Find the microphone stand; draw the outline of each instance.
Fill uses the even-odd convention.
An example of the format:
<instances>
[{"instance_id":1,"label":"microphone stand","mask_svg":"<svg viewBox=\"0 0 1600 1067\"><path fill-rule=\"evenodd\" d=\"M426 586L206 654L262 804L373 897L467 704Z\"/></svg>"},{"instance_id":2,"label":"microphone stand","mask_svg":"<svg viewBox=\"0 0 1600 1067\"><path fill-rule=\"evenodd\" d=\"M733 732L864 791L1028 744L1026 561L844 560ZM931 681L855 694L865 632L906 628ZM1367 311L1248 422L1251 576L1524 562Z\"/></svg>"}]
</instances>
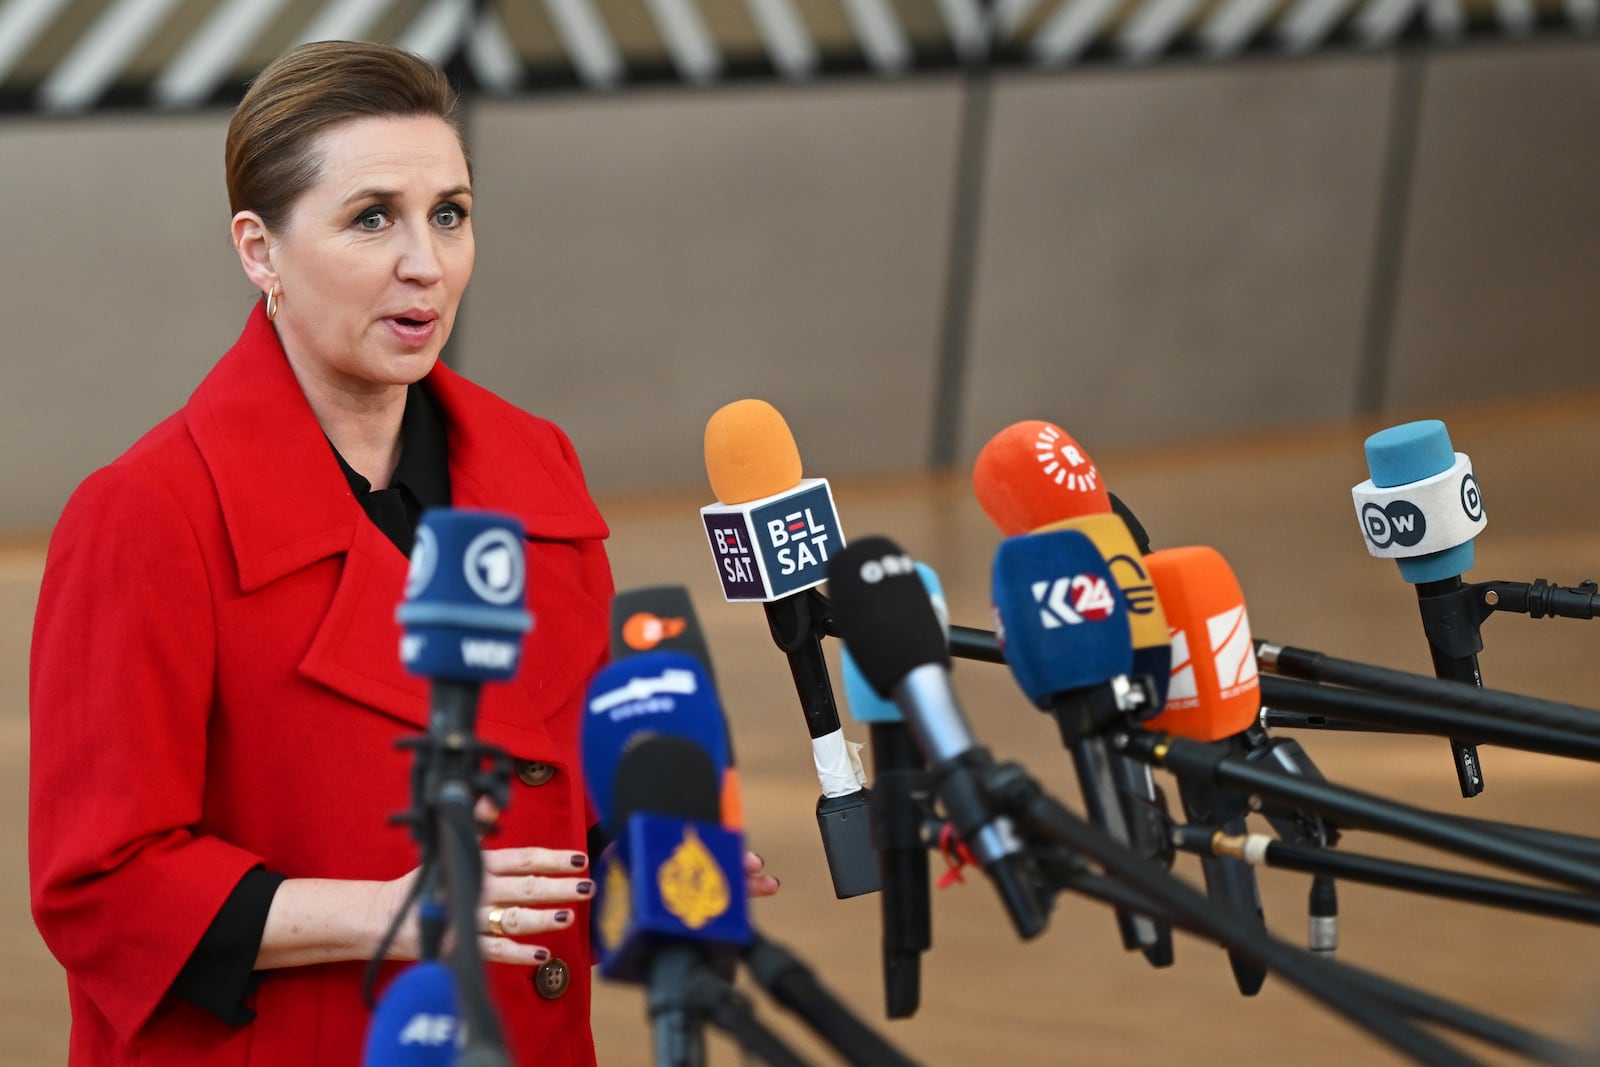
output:
<instances>
[{"instance_id":1,"label":"microphone stand","mask_svg":"<svg viewBox=\"0 0 1600 1067\"><path fill-rule=\"evenodd\" d=\"M1172 827L1172 843L1178 849L1200 855L1223 855L1270 867L1316 874L1331 874L1348 880L1514 910L1549 917L1600 925L1600 899L1587 895L1357 854L1298 846L1257 835L1233 835L1212 827L1192 825Z\"/></svg>"},{"instance_id":2,"label":"microphone stand","mask_svg":"<svg viewBox=\"0 0 1600 1067\"><path fill-rule=\"evenodd\" d=\"M391 822L408 825L422 855L414 901L419 899L420 959L438 959L447 929L453 924L455 935L449 965L456 984L468 1043L457 1060L458 1067L509 1067L501 1029L489 998L474 918L481 888L482 862L473 810L479 796L488 796L502 809L508 802L511 762L505 752L477 741L473 729L479 684L435 678L432 687L429 728L423 735L400 739L396 747L415 751L412 779L412 809L391 817ZM369 989L378 967L408 913L410 901L397 912L365 975Z\"/></svg>"},{"instance_id":3,"label":"microphone stand","mask_svg":"<svg viewBox=\"0 0 1600 1067\"><path fill-rule=\"evenodd\" d=\"M694 950L674 945L657 953L650 966L647 1002L657 1067L706 1067L703 1024L709 1022L733 1037L745 1051L774 1067L810 1067L807 1063L754 1017L749 1002L716 973L702 963Z\"/></svg>"},{"instance_id":4,"label":"microphone stand","mask_svg":"<svg viewBox=\"0 0 1600 1067\"><path fill-rule=\"evenodd\" d=\"M787 658L796 691L812 740L840 730L840 722L820 638L830 630L829 605L823 595L812 588L763 604L774 641ZM861 788L836 797L819 796L816 815L836 896L843 899L880 890L881 886L877 857L870 837L869 790Z\"/></svg>"}]
</instances>

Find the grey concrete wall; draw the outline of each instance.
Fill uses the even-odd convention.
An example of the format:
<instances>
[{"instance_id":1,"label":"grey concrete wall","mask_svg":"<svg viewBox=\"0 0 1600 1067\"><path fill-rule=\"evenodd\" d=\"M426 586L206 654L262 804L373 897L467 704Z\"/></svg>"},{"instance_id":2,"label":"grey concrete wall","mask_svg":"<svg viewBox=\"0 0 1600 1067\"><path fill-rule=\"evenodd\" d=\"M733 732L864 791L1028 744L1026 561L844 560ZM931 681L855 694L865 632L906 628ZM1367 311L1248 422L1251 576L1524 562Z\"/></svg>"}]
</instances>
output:
<instances>
[{"instance_id":1,"label":"grey concrete wall","mask_svg":"<svg viewBox=\"0 0 1600 1067\"><path fill-rule=\"evenodd\" d=\"M566 426L596 483L610 487L704 484L704 422L722 404L751 395L766 399L786 415L808 470L821 474L917 466L927 454L956 126L957 89L946 83L841 87L567 102L555 106L485 105L474 126L478 183L479 257L463 343L463 369L493 390Z\"/></svg>"},{"instance_id":2,"label":"grey concrete wall","mask_svg":"<svg viewBox=\"0 0 1600 1067\"><path fill-rule=\"evenodd\" d=\"M963 88L950 79L531 100L478 105L472 134L479 175L479 269L461 323L459 358L468 374L570 429L597 490L704 483L701 432L714 408L748 394L768 398L788 416L810 471L830 475L918 466L929 453ZM998 79L992 100L992 149L984 177L970 351L956 453L968 459L994 430L1024 417L1054 418L1095 447L1341 418L1353 413L1396 72L1393 57L1334 59ZM47 528L75 483L176 407L236 334L252 298L227 241L221 155L225 115L0 122L0 194L10 209L0 270L0 322L6 323L0 409L0 533ZM1395 409L1600 382L1600 308L1587 294L1600 225L1600 44L1437 53L1428 58L1410 209L1403 238L1386 400Z\"/></svg>"},{"instance_id":3,"label":"grey concrete wall","mask_svg":"<svg viewBox=\"0 0 1600 1067\"><path fill-rule=\"evenodd\" d=\"M1553 45L1531 52L1488 50L1438 57L1429 63L1422 85L1421 118L1386 398L1397 409L1600 384L1600 301L1595 298L1600 257L1600 47Z\"/></svg>"},{"instance_id":4,"label":"grey concrete wall","mask_svg":"<svg viewBox=\"0 0 1600 1067\"><path fill-rule=\"evenodd\" d=\"M237 335L253 298L230 244L221 150L226 118L117 117L66 123L15 121L0 125L0 202L10 205L0 263L0 363L0 530L43 528L53 521L73 487L89 472L112 459L154 423L181 406L210 365Z\"/></svg>"},{"instance_id":5,"label":"grey concrete wall","mask_svg":"<svg viewBox=\"0 0 1600 1067\"><path fill-rule=\"evenodd\" d=\"M1382 170L1393 59L1345 59L1309 64L1259 64L1091 74L1078 78L1010 77L1001 82L995 101L960 455L969 461L993 433L1022 418L1048 418L1093 447L1345 417L1353 404Z\"/></svg>"}]
</instances>

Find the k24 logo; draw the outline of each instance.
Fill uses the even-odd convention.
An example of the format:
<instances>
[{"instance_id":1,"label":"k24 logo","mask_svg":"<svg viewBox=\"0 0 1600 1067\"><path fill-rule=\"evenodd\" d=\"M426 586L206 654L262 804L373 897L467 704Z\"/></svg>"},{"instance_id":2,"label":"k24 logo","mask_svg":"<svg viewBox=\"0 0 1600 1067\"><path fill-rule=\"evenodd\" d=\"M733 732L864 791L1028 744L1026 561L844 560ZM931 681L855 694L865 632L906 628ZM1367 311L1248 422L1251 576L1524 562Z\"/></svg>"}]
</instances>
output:
<instances>
[{"instance_id":1,"label":"k24 logo","mask_svg":"<svg viewBox=\"0 0 1600 1067\"><path fill-rule=\"evenodd\" d=\"M1043 628L1050 629L1087 622L1098 622L1110 616L1116 605L1115 597L1108 582L1102 577L1087 574L1035 582L1031 586L1034 601L1040 605L1040 617Z\"/></svg>"}]
</instances>

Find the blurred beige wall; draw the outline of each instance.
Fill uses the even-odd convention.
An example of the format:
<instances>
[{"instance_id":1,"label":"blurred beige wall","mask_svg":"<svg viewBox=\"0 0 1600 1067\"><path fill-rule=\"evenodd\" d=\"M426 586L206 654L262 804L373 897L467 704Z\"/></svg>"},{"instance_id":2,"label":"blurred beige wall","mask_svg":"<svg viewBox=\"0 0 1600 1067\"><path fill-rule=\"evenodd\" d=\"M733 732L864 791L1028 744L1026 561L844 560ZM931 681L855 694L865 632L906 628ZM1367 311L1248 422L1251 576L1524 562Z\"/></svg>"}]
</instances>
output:
<instances>
[{"instance_id":1,"label":"blurred beige wall","mask_svg":"<svg viewBox=\"0 0 1600 1067\"><path fill-rule=\"evenodd\" d=\"M569 428L598 490L704 485L699 432L711 410L736 397L760 394L786 413L813 474L898 470L923 464L931 447L963 89L952 77L901 81L552 97L479 104L472 129L479 180L479 271L462 318L457 356L469 375ZM993 87L966 370L953 450L966 461L994 430L1023 417L1049 417L1106 446L1346 418L1355 413L1400 59L1386 55L997 77ZM10 207L0 299L7 387L0 391L0 532L47 529L75 483L175 408L238 331L252 296L228 247L220 151L226 115L0 121L0 193ZM1418 137L1398 249L1398 295L1382 397L1395 409L1600 384L1600 304L1586 297L1600 223L1600 44L1582 43L1433 51L1423 60Z\"/></svg>"}]
</instances>

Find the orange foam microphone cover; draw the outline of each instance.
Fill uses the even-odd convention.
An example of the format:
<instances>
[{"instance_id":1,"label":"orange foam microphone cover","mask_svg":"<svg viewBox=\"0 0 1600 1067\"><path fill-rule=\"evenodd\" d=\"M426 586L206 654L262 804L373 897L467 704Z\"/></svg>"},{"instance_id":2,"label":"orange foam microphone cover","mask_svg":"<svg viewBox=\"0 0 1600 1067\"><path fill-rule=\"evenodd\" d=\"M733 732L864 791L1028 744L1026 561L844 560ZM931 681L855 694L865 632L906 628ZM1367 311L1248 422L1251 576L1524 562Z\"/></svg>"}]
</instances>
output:
<instances>
[{"instance_id":1,"label":"orange foam microphone cover","mask_svg":"<svg viewBox=\"0 0 1600 1067\"><path fill-rule=\"evenodd\" d=\"M1171 636L1171 675L1164 712L1143 724L1148 729L1208 743L1237 734L1257 722L1260 706L1260 685L1257 663L1242 591L1230 566L1217 551L1208 547L1183 547L1152 552L1143 558L1164 611Z\"/></svg>"},{"instance_id":2,"label":"orange foam microphone cover","mask_svg":"<svg viewBox=\"0 0 1600 1067\"><path fill-rule=\"evenodd\" d=\"M998 529L1007 536L1026 534L1057 521L1111 512L1109 496L1097 468L1085 451L1060 427L1040 419L1014 423L991 438L978 455L973 472L974 491L981 507Z\"/></svg>"},{"instance_id":3,"label":"orange foam microphone cover","mask_svg":"<svg viewBox=\"0 0 1600 1067\"><path fill-rule=\"evenodd\" d=\"M714 413L707 423L704 441L705 465L712 490L720 504L737 505L785 491L795 486L802 478L801 460L792 433L782 415L769 403L756 399L743 399L725 405Z\"/></svg>"}]
</instances>

